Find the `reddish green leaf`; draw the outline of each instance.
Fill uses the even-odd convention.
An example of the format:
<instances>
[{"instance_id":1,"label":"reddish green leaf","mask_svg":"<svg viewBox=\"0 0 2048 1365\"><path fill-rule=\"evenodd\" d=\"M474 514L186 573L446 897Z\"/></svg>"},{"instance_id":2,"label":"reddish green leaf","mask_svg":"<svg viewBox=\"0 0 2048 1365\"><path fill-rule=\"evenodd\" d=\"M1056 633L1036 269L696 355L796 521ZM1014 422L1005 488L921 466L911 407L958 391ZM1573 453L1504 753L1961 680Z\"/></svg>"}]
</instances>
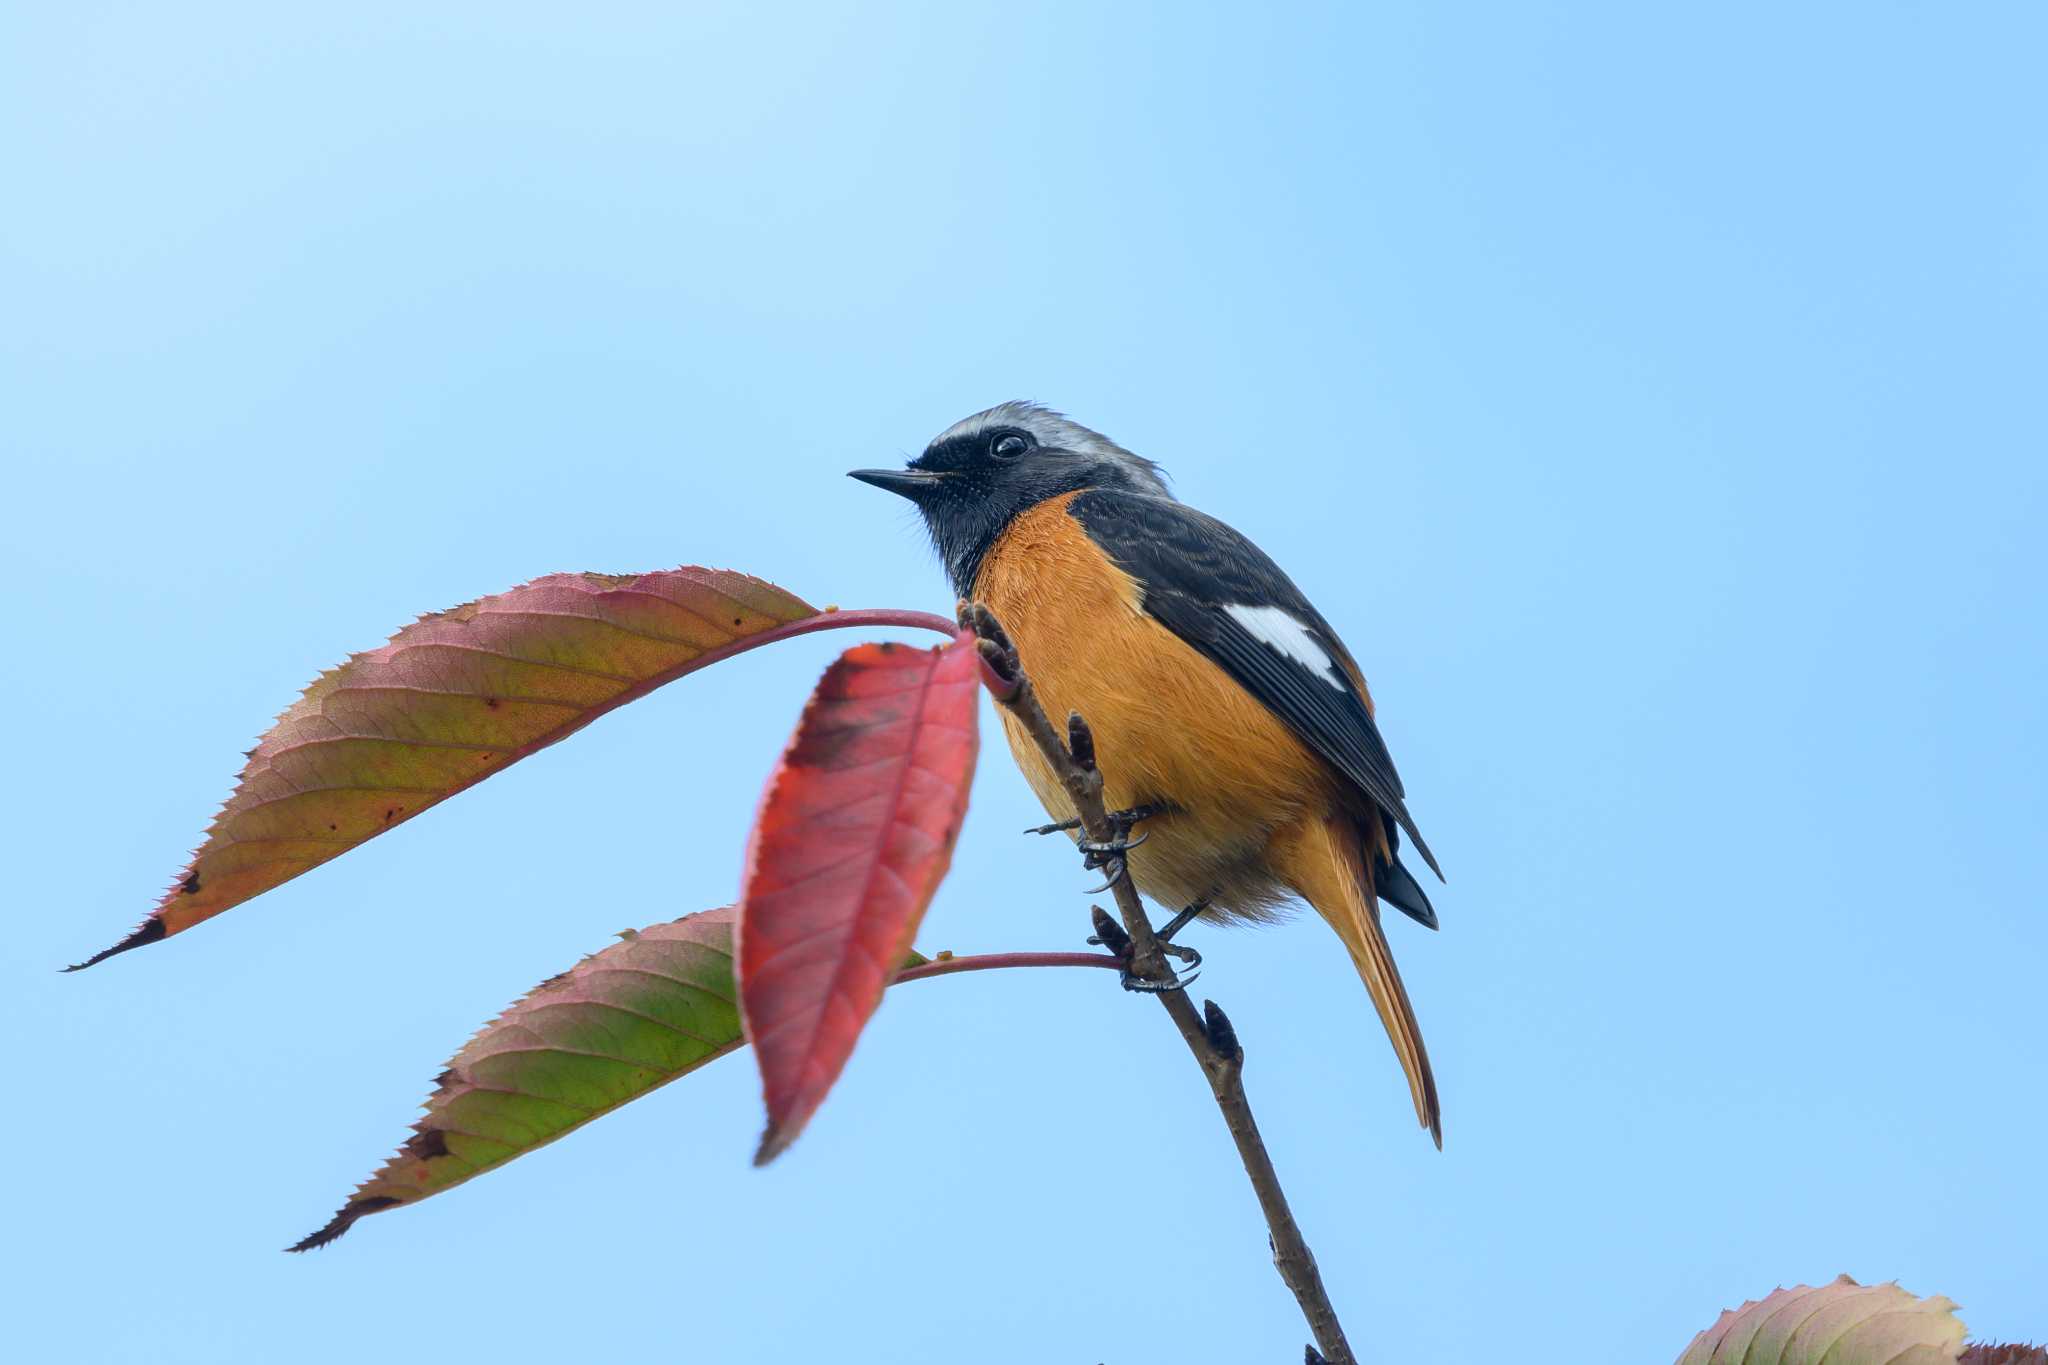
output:
<instances>
[{"instance_id":1,"label":"reddish green leaf","mask_svg":"<svg viewBox=\"0 0 2048 1365\"><path fill-rule=\"evenodd\" d=\"M1677 1365L1946 1365L1957 1360L1966 1332L1950 1301L1939 1296L1920 1299L1893 1283L1863 1287L1845 1275L1826 1286L1781 1288L1764 1298L1723 1312L1715 1324L1697 1337Z\"/></svg>"},{"instance_id":2,"label":"reddish green leaf","mask_svg":"<svg viewBox=\"0 0 2048 1365\"><path fill-rule=\"evenodd\" d=\"M441 1073L410 1138L349 1200L328 1224L290 1248L296 1252L325 1246L366 1215L425 1199L524 1154L743 1045L731 949L735 909L726 906L637 931L536 987L473 1037ZM912 951L900 966L920 966L927 960Z\"/></svg>"},{"instance_id":3,"label":"reddish green leaf","mask_svg":"<svg viewBox=\"0 0 2048 1365\"><path fill-rule=\"evenodd\" d=\"M755 1162L768 1162L798 1136L837 1078L943 878L965 812L977 748L978 658L972 636L962 633L952 645L931 651L890 644L857 646L828 668L767 788L749 845L737 935L743 1021L760 1063L769 1122Z\"/></svg>"},{"instance_id":4,"label":"reddish green leaf","mask_svg":"<svg viewBox=\"0 0 2048 1365\"><path fill-rule=\"evenodd\" d=\"M314 868L676 677L743 650L818 628L875 623L953 626L937 617L885 612L818 613L801 599L757 579L725 571L687 568L637 576L558 574L418 620L381 648L357 655L318 678L251 751L237 785L195 854L140 929L79 967L177 933Z\"/></svg>"}]
</instances>

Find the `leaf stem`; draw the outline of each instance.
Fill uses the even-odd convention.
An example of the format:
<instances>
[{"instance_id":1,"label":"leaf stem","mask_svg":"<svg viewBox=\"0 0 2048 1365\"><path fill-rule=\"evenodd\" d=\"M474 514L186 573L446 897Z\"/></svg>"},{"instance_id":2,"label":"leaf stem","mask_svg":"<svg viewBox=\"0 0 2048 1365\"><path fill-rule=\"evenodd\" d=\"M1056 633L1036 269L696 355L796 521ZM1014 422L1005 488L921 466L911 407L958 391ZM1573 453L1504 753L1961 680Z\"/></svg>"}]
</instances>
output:
<instances>
[{"instance_id":1,"label":"leaf stem","mask_svg":"<svg viewBox=\"0 0 2048 1365\"><path fill-rule=\"evenodd\" d=\"M958 633L959 627L952 621L935 613L906 609L879 608L871 609L828 610L815 617L763 633L763 640L784 638L786 634L799 634L808 629L866 626L890 626L931 630L951 638Z\"/></svg>"},{"instance_id":2,"label":"leaf stem","mask_svg":"<svg viewBox=\"0 0 2048 1365\"><path fill-rule=\"evenodd\" d=\"M733 640L694 657L680 668L668 670L641 681L595 707L572 728L579 729L598 716L638 698L688 672L693 672L741 653L784 640L824 630L875 626L930 630L952 637L958 633L958 627L943 617L924 611L885 608L877 609L828 610ZM533 745L516 756L566 737L566 732Z\"/></svg>"},{"instance_id":3,"label":"leaf stem","mask_svg":"<svg viewBox=\"0 0 2048 1365\"><path fill-rule=\"evenodd\" d=\"M1093 967L1117 969L1124 965L1121 958L1105 954L1070 952L1011 952L963 956L942 956L903 970L896 975L892 984L958 973L998 969L1045 967Z\"/></svg>"}]
</instances>

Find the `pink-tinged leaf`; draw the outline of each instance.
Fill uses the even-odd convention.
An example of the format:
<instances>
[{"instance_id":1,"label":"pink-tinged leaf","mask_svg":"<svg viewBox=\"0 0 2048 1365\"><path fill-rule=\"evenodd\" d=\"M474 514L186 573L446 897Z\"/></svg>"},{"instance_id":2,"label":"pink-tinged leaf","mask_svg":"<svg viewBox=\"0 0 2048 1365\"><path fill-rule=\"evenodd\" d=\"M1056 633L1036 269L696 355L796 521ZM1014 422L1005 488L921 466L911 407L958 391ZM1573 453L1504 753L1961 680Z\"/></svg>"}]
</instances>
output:
<instances>
[{"instance_id":1,"label":"pink-tinged leaf","mask_svg":"<svg viewBox=\"0 0 2048 1365\"><path fill-rule=\"evenodd\" d=\"M734 912L730 907L696 914L634 933L537 987L476 1034L442 1071L409 1140L353 1195L329 1223L291 1248L298 1252L327 1245L363 1216L426 1198L527 1152L742 1045L730 951Z\"/></svg>"},{"instance_id":2,"label":"pink-tinged leaf","mask_svg":"<svg viewBox=\"0 0 2048 1365\"><path fill-rule=\"evenodd\" d=\"M1920 1299L1894 1283L1864 1286L1844 1275L1828 1285L1781 1288L1764 1298L1724 1312L1713 1326L1701 1333L1679 1359L1678 1365L1947 1365L1958 1360L1966 1328L1954 1315L1955 1304L1940 1296Z\"/></svg>"},{"instance_id":3,"label":"pink-tinged leaf","mask_svg":"<svg viewBox=\"0 0 2048 1365\"><path fill-rule=\"evenodd\" d=\"M666 682L743 650L815 629L866 624L921 625L953 633L953 623L917 612L820 612L777 586L740 574L697 567L635 576L558 574L418 620L378 649L357 655L318 678L249 753L235 790L151 916L125 940L77 965L83 967L184 930L332 859Z\"/></svg>"},{"instance_id":4,"label":"pink-tinged leaf","mask_svg":"<svg viewBox=\"0 0 2048 1365\"><path fill-rule=\"evenodd\" d=\"M726 906L639 930L538 986L474 1036L441 1073L410 1138L348 1201L330 1222L289 1249L299 1251L325 1246L363 1216L425 1199L559 1138L577 1127L743 1046L731 946L735 909ZM927 960L913 952L901 966L919 966Z\"/></svg>"},{"instance_id":5,"label":"pink-tinged leaf","mask_svg":"<svg viewBox=\"0 0 2048 1365\"><path fill-rule=\"evenodd\" d=\"M933 651L889 644L857 646L828 668L768 786L749 843L737 936L743 1022L761 1067L769 1123L755 1161L766 1163L795 1140L837 1078L944 876L966 808L977 747L978 658L972 636Z\"/></svg>"},{"instance_id":6,"label":"pink-tinged leaf","mask_svg":"<svg viewBox=\"0 0 2048 1365\"><path fill-rule=\"evenodd\" d=\"M736 909L726 906L634 932L537 987L474 1036L441 1073L412 1134L326 1225L290 1248L296 1252L325 1246L366 1215L423 1200L547 1144L594 1119L743 1046L732 947ZM896 982L1001 968L1066 967L1117 968L1118 958L1081 953L1007 953L964 958L942 953L935 961L911 950L900 962Z\"/></svg>"}]
</instances>

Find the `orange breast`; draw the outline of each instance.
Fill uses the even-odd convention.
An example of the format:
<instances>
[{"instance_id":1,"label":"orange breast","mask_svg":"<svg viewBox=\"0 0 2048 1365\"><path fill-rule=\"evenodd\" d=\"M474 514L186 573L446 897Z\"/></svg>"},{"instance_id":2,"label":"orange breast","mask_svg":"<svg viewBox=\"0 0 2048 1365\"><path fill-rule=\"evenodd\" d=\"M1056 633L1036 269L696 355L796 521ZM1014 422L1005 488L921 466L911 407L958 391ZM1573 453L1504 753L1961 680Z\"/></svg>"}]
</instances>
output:
<instances>
[{"instance_id":1,"label":"orange breast","mask_svg":"<svg viewBox=\"0 0 2048 1365\"><path fill-rule=\"evenodd\" d=\"M1113 564L1068 513L1073 493L1042 503L1014 521L982 561L975 594L1003 620L1051 717L1079 710L1093 728L1111 809L1165 802L1173 812L1142 827L1148 841L1131 855L1131 871L1141 890L1170 906L1213 895L1220 909L1257 916L1288 894L1266 862L1270 836L1307 815L1319 816L1340 803L1338 783L1323 763L1275 716L1224 671L1143 611L1143 586ZM1062 789L1021 729L1003 713L1013 755L1050 815L1064 819L1074 814Z\"/></svg>"}]
</instances>

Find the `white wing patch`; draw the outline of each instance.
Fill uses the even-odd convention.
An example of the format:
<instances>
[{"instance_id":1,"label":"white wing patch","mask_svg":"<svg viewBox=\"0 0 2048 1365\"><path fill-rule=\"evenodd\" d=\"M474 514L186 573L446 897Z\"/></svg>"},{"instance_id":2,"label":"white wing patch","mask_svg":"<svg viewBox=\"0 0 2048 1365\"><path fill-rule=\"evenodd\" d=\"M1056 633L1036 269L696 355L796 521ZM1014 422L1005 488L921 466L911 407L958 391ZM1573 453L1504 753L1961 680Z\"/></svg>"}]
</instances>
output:
<instances>
[{"instance_id":1,"label":"white wing patch","mask_svg":"<svg viewBox=\"0 0 2048 1365\"><path fill-rule=\"evenodd\" d=\"M1282 655L1323 676L1326 681L1341 691L1347 687L1342 674L1305 625L1281 608L1269 605L1232 604L1223 609L1255 638Z\"/></svg>"}]
</instances>

